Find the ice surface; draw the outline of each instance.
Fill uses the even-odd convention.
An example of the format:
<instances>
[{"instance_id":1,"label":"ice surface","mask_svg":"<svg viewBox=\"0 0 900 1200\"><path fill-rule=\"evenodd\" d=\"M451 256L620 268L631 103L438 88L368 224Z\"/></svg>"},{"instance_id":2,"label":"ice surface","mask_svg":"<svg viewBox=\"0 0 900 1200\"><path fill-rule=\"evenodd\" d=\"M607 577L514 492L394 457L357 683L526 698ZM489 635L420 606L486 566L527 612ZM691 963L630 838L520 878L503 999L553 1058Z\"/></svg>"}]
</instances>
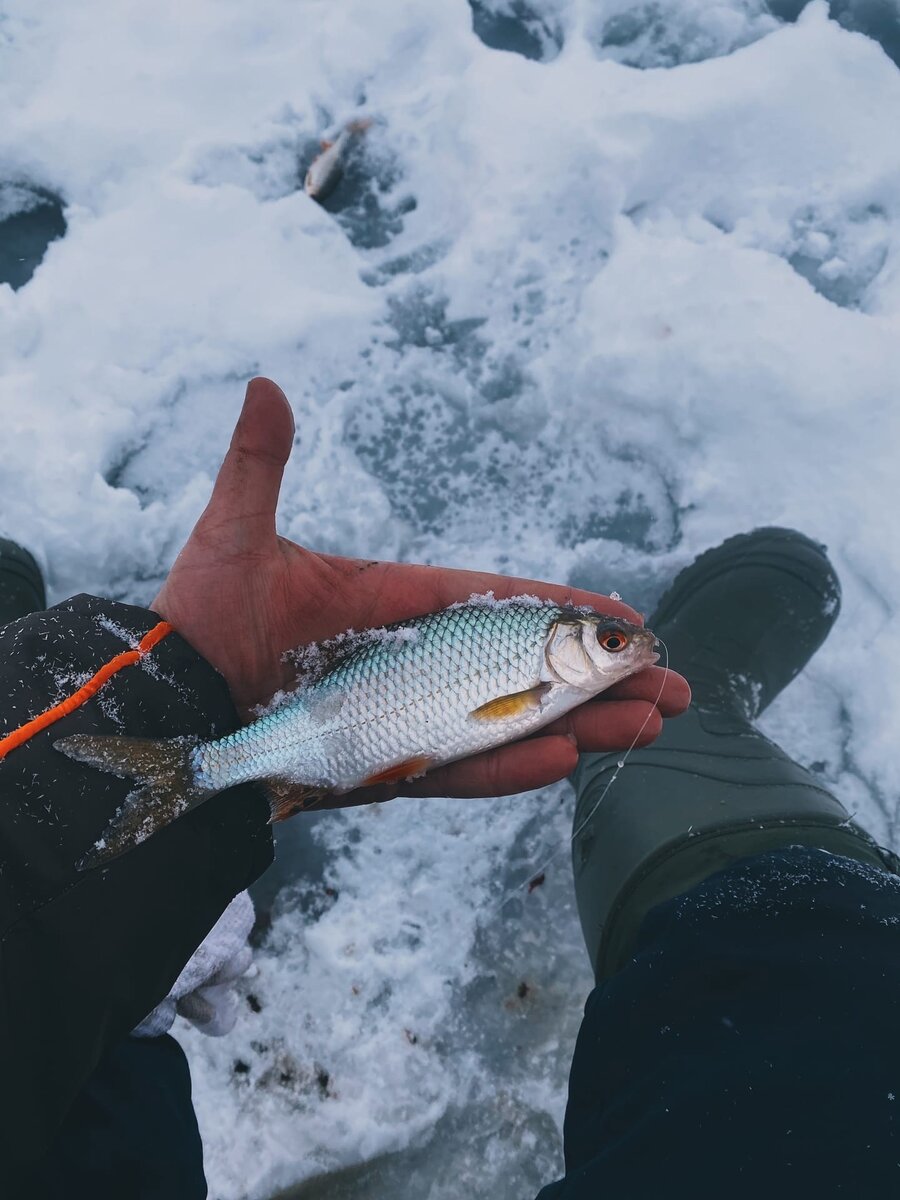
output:
<instances>
[{"instance_id":1,"label":"ice surface","mask_svg":"<svg viewBox=\"0 0 900 1200\"><path fill-rule=\"evenodd\" d=\"M261 371L281 381L297 409L297 443L281 506L281 532L327 551L447 562L615 588L645 612L676 569L728 534L768 522L795 526L827 543L845 585L842 617L828 645L766 717L765 727L837 788L870 829L897 846L900 548L897 535L900 335L900 75L891 59L891 7L871 29L885 45L828 20L824 4L789 12L743 0L622 5L616 0L486 1L437 4L164 2L149 7L6 0L0 20L0 181L63 197L66 228L19 291L0 284L0 526L33 547L47 569L53 600L84 589L137 601L149 600L204 502L249 375ZM499 802L413 802L286 823L277 866L259 888L272 919L235 1033L217 1043L185 1032L214 1198L267 1197L317 1178L305 1194L360 1198L525 1197L558 1170L566 1074L588 980L564 852L538 888L500 909L500 898L566 840L572 805L564 787ZM304 196L300 181L320 138L360 113L377 119L327 208Z\"/></svg>"}]
</instances>

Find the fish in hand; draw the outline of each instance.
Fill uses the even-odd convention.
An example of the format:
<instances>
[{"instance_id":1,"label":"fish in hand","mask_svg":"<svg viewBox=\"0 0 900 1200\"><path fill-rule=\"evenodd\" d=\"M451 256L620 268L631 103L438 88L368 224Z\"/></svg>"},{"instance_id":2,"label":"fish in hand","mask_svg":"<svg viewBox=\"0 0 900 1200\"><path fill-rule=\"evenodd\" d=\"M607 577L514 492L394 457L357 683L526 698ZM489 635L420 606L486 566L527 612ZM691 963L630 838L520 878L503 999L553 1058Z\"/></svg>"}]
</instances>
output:
<instances>
[{"instance_id":1,"label":"fish in hand","mask_svg":"<svg viewBox=\"0 0 900 1200\"><path fill-rule=\"evenodd\" d=\"M431 769L530 735L607 688L658 660L653 633L621 619L524 597L511 600L478 599L391 626L319 646L310 678L250 724L215 741L76 735L56 741L55 747L78 761L139 782L80 867L93 867L130 849L182 814L227 788L253 780L268 785L272 821L281 820L327 796L344 794L360 787L415 778Z\"/></svg>"}]
</instances>

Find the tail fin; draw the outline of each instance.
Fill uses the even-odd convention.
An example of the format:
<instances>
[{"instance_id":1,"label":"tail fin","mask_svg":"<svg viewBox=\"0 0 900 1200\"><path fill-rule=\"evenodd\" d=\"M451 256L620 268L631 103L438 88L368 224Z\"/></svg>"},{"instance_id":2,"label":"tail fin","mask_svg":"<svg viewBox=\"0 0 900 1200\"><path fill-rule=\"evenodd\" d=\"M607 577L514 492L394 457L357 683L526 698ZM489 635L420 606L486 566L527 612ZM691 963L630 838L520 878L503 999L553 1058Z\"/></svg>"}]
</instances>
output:
<instances>
[{"instance_id":1,"label":"tail fin","mask_svg":"<svg viewBox=\"0 0 900 1200\"><path fill-rule=\"evenodd\" d=\"M374 123L373 118L358 118L347 122L346 129L351 133L357 135L361 135L367 131Z\"/></svg>"},{"instance_id":2,"label":"tail fin","mask_svg":"<svg viewBox=\"0 0 900 1200\"><path fill-rule=\"evenodd\" d=\"M99 839L77 864L78 870L87 870L116 857L139 844L156 832L216 792L196 787L190 757L196 741L189 738L158 740L124 737L74 735L54 742L54 747L73 759L122 777L133 777L140 786L130 793Z\"/></svg>"}]
</instances>

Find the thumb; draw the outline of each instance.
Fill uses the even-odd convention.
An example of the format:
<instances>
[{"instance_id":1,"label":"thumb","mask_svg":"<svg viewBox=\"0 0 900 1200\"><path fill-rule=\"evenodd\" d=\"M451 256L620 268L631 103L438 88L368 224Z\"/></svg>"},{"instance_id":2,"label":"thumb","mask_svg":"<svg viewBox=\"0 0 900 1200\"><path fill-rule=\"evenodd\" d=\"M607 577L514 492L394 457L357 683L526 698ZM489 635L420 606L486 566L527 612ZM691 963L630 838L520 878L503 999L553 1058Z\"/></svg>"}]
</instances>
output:
<instances>
[{"instance_id":1,"label":"thumb","mask_svg":"<svg viewBox=\"0 0 900 1200\"><path fill-rule=\"evenodd\" d=\"M211 498L200 523L217 526L234 523L228 531L229 541L245 545L275 535L275 512L285 465L291 453L294 435L294 423L291 408L283 392L273 381L260 377L249 381L243 407L234 431L229 449L218 473Z\"/></svg>"}]
</instances>

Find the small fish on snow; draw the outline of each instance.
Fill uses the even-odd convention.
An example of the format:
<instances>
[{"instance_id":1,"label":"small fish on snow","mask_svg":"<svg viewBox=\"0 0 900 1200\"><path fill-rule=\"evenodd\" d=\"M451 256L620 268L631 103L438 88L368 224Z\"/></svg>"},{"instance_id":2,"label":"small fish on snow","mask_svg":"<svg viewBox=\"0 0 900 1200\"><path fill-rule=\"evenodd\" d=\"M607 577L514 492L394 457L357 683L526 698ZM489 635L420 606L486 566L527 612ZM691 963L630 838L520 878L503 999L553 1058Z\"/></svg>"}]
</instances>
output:
<instances>
[{"instance_id":1,"label":"small fish on snow","mask_svg":"<svg viewBox=\"0 0 900 1200\"><path fill-rule=\"evenodd\" d=\"M304 189L309 196L318 201L323 200L336 185L341 176L347 155L354 141L368 130L372 124L371 118L362 118L348 122L334 141L322 141L321 146L321 153L313 160L305 176Z\"/></svg>"},{"instance_id":2,"label":"small fish on snow","mask_svg":"<svg viewBox=\"0 0 900 1200\"><path fill-rule=\"evenodd\" d=\"M317 674L252 723L220 739L201 743L189 738L159 740L75 734L54 744L73 759L139 782L81 866L92 866L117 856L213 795L244 782L263 781L269 789L272 820L281 820L317 800L361 787L413 778L434 768L527 736L621 680L658 661L653 633L620 619L527 598L493 603L471 602L318 647Z\"/></svg>"}]
</instances>

